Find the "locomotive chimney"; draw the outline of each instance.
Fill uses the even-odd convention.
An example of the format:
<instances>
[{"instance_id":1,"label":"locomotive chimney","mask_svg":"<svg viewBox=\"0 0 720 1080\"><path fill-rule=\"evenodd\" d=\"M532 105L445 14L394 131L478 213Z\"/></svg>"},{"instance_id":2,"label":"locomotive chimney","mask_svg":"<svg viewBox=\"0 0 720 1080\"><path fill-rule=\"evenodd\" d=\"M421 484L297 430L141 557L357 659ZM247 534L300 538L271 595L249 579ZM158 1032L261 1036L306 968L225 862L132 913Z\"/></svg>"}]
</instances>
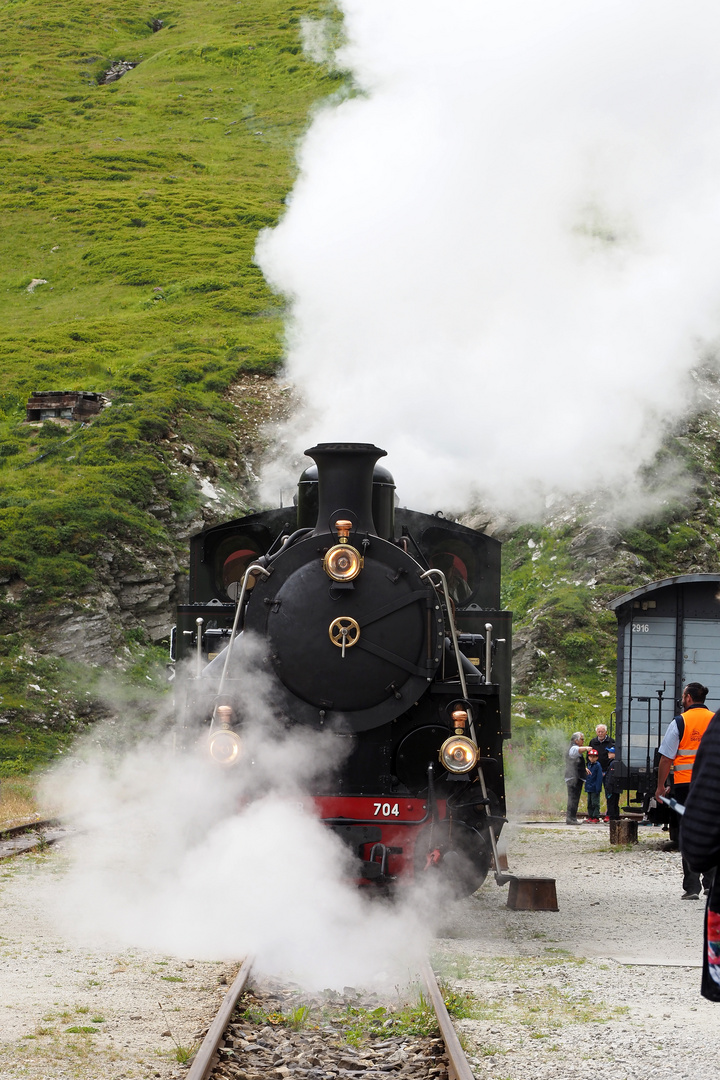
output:
<instances>
[{"instance_id":1,"label":"locomotive chimney","mask_svg":"<svg viewBox=\"0 0 720 1080\"><path fill-rule=\"evenodd\" d=\"M353 531L377 534L372 511L373 472L376 461L386 455L385 451L371 444L359 443L322 443L304 452L316 462L318 469L318 515L314 530L316 534L334 531L335 522L339 519L348 519L352 521Z\"/></svg>"}]
</instances>

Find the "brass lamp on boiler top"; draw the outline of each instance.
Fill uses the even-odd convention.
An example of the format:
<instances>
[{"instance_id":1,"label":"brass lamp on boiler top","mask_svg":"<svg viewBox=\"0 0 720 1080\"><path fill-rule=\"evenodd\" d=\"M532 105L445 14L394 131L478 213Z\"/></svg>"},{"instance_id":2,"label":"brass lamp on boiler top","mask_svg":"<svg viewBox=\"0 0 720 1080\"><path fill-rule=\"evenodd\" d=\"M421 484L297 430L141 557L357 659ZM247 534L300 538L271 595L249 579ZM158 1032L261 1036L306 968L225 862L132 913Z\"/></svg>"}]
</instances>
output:
<instances>
[{"instance_id":1,"label":"brass lamp on boiler top","mask_svg":"<svg viewBox=\"0 0 720 1080\"><path fill-rule=\"evenodd\" d=\"M335 522L335 526L338 536L338 543L329 549L323 558L323 568L330 578L339 582L353 581L359 574L363 566L363 559L359 552L349 542L349 535L353 522L341 519Z\"/></svg>"}]
</instances>

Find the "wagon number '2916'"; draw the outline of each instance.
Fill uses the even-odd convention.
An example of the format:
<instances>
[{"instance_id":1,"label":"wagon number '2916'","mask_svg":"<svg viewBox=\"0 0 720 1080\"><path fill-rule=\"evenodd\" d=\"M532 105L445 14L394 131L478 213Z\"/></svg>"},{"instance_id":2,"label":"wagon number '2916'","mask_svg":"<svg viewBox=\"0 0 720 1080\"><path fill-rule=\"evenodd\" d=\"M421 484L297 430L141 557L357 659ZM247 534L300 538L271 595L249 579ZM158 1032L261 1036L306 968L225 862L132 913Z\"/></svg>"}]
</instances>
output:
<instances>
[{"instance_id":1,"label":"wagon number '2916'","mask_svg":"<svg viewBox=\"0 0 720 1080\"><path fill-rule=\"evenodd\" d=\"M399 804L381 803L374 803L374 816L379 816L388 817L392 816L397 817L399 816Z\"/></svg>"}]
</instances>

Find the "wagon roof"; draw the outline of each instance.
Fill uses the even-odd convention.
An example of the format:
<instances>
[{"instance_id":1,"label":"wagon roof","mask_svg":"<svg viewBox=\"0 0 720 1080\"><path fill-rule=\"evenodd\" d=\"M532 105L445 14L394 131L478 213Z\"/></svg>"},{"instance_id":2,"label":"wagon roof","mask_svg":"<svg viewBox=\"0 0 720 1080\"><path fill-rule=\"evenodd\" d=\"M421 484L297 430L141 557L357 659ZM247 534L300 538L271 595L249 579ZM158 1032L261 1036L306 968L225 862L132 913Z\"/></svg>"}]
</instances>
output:
<instances>
[{"instance_id":1,"label":"wagon roof","mask_svg":"<svg viewBox=\"0 0 720 1080\"><path fill-rule=\"evenodd\" d=\"M609 608L614 611L621 606L642 596L668 586L684 584L697 584L709 582L720 582L720 574L695 573L691 574L678 575L650 583L637 589L622 595L609 603Z\"/></svg>"}]
</instances>

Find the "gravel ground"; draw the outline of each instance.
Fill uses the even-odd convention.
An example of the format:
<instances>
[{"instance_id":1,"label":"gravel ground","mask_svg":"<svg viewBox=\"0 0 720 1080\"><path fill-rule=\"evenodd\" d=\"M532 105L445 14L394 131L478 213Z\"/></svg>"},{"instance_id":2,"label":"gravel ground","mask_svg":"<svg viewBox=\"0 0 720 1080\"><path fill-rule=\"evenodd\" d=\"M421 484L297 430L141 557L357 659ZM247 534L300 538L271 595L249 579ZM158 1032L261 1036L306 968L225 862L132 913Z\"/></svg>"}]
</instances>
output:
<instances>
[{"instance_id":1,"label":"gravel ground","mask_svg":"<svg viewBox=\"0 0 720 1080\"><path fill-rule=\"evenodd\" d=\"M613 1080L715 1080L720 1074L717 1045L718 1009L699 994L704 903L682 900L680 854L661 850L667 835L654 828L640 828L640 842L630 847L611 848L607 826L510 826L508 841L510 867L515 874L556 878L559 912L520 912L506 908L507 890L498 888L492 880L459 907L443 930L437 958L450 983L472 994L479 1019L465 1019L458 1022L477 1080L542 1080L559 1077L587 1080L610 1076Z\"/></svg>"},{"instance_id":2,"label":"gravel ground","mask_svg":"<svg viewBox=\"0 0 720 1080\"><path fill-rule=\"evenodd\" d=\"M660 850L666 834L642 827L640 844L627 848L610 848L607 826L508 826L508 857L513 873L556 878L559 912L518 912L506 908L507 891L490 879L476 895L450 908L436 945L436 965L449 983L473 995L475 1018L457 1022L478 1080L540 1080L557 1077L590 1080L606 1074L614 1080L715 1080L719 1073L715 1032L720 1013L699 995L703 903L681 901L680 855ZM61 939L49 915L53 883L63 866L62 844L39 855L24 855L0 865L0 1075L4 1080L76 1077L85 1080L183 1075L175 1057L176 1043L188 1048L214 1012L233 970L230 964L180 960L135 950L100 954ZM94 1034L68 1030L83 1027L98 1029Z\"/></svg>"},{"instance_id":3,"label":"gravel ground","mask_svg":"<svg viewBox=\"0 0 720 1080\"><path fill-rule=\"evenodd\" d=\"M189 1047L222 998L235 968L228 964L180 960L136 950L102 953L82 948L61 938L52 921L52 885L63 866L61 845L41 854L23 855L0 864L0 1077L4 1080L46 1080L155 1077L168 1078L181 1074L176 1057L177 1046Z\"/></svg>"}]
</instances>

